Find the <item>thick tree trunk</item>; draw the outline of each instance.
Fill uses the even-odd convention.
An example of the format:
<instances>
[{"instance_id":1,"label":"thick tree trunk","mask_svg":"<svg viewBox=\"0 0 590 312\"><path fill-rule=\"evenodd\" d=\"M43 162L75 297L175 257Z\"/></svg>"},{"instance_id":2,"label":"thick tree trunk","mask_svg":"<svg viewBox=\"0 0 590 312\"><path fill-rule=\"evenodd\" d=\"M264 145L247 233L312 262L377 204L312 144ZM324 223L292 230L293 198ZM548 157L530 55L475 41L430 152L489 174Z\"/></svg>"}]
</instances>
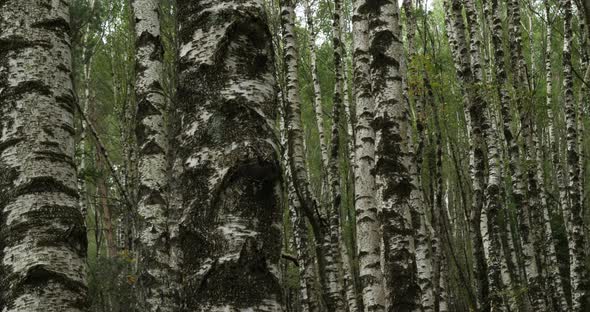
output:
<instances>
[{"instance_id":1,"label":"thick tree trunk","mask_svg":"<svg viewBox=\"0 0 590 312\"><path fill-rule=\"evenodd\" d=\"M375 183L374 169L375 159L375 132L372 125L375 114L375 106L372 91L370 76L369 38L368 33L369 21L366 12L366 0L354 0L353 26L354 42L353 51L354 63L354 94L356 106L355 143L356 162L354 166L355 172L355 200L357 239L357 247L359 266L359 275L365 312L380 312L385 311L385 290L383 284L383 273L381 269L381 224L378 217L379 213L374 195Z\"/></svg>"},{"instance_id":2,"label":"thick tree trunk","mask_svg":"<svg viewBox=\"0 0 590 312\"><path fill-rule=\"evenodd\" d=\"M178 0L180 32L179 83L177 95L182 121L176 166L180 173L178 178L183 212L180 222L180 249L182 254L184 303L186 309L193 311L226 311L230 310L279 311L283 309L278 267L281 253L282 187L278 147L280 143L274 129L278 106L271 37L261 0L234 1L230 2Z\"/></svg>"},{"instance_id":3,"label":"thick tree trunk","mask_svg":"<svg viewBox=\"0 0 590 312\"><path fill-rule=\"evenodd\" d=\"M74 122L75 98L71 78L70 26L69 1L53 1L49 2L14 0L0 1L0 208L2 215L0 224L3 234L0 240L0 309L4 312L29 311L34 312L85 311L88 305L86 279L86 231L79 207L74 156Z\"/></svg>"},{"instance_id":4,"label":"thick tree trunk","mask_svg":"<svg viewBox=\"0 0 590 312\"><path fill-rule=\"evenodd\" d=\"M570 262L570 276L572 299L572 311L587 311L590 306L588 275L585 265L585 246L584 227L580 189L579 173L580 169L579 164L578 143L577 139L578 131L576 124L576 107L573 92L572 44L572 29L571 25L572 17L572 7L571 0L564 0L561 2L564 13L564 32L563 65L564 79L563 84L565 116L566 120L567 162L569 170L567 184L567 189L571 205L566 221L568 225L567 228Z\"/></svg>"},{"instance_id":5,"label":"thick tree trunk","mask_svg":"<svg viewBox=\"0 0 590 312\"><path fill-rule=\"evenodd\" d=\"M400 66L403 55L403 46L401 42L401 31L398 23L399 15L397 4L384 2L376 4L367 0L365 9L369 22L369 46L372 90L375 101L375 118L373 123L376 135L376 160L375 164L376 186L376 200L378 209L382 213L383 251L384 261L383 266L386 301L386 311L413 311L419 309L419 288L417 284L414 265L413 232L410 215L412 210L410 199L413 189L411 166L416 166L413 152L408 141L411 131L408 109L402 95L402 75Z\"/></svg>"},{"instance_id":6,"label":"thick tree trunk","mask_svg":"<svg viewBox=\"0 0 590 312\"><path fill-rule=\"evenodd\" d=\"M135 88L137 104L137 116L136 137L139 150L139 160L138 217L137 250L139 254L139 291L141 306L144 311L157 311L161 312L176 311L179 301L178 294L177 273L173 267L176 260L171 258L168 206L167 199L168 178L167 165L168 139L164 117L166 101L162 87L164 52L160 34L159 1L153 0L133 0L132 5L135 23L136 51L136 77Z\"/></svg>"}]
</instances>

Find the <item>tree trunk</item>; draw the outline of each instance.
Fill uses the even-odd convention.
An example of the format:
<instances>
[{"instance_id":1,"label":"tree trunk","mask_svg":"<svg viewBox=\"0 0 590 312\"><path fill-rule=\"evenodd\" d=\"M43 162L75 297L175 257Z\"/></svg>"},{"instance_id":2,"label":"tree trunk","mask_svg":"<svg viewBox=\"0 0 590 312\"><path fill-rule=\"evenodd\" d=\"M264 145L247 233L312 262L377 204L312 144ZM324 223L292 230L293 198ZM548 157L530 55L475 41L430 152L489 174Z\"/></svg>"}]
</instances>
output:
<instances>
[{"instance_id":1,"label":"tree trunk","mask_svg":"<svg viewBox=\"0 0 590 312\"><path fill-rule=\"evenodd\" d=\"M354 312L358 311L360 307L356 290L352 276L352 268L346 243L342 234L341 215L342 212L341 205L342 198L340 180L341 180L340 167L340 145L341 139L340 128L343 122L341 118L346 116L346 111L344 111L344 93L348 91L344 89L345 85L344 81L346 78L343 72L344 68L343 63L344 45L342 41L342 4L341 0L334 0L334 9L332 31L333 29L333 48L335 79L333 102L331 142L330 141L329 175L331 191L332 210L330 212L330 223L334 257L341 269L342 279L344 283L344 288L339 284L340 291L343 290L347 300L342 303L338 309ZM348 121L345 117L344 122Z\"/></svg>"},{"instance_id":2,"label":"tree trunk","mask_svg":"<svg viewBox=\"0 0 590 312\"><path fill-rule=\"evenodd\" d=\"M280 143L275 135L274 124L277 114L277 106L274 58L269 31L262 1L252 0L227 2L178 0L180 32L178 102L182 122L176 163L182 206L179 237L183 268L183 304L190 311L226 311L230 310L279 311L283 309L279 272L279 262L281 254L282 182L278 148Z\"/></svg>"},{"instance_id":3,"label":"tree trunk","mask_svg":"<svg viewBox=\"0 0 590 312\"><path fill-rule=\"evenodd\" d=\"M366 4L365 0L355 0L353 4L354 8L353 19L353 29L354 41L353 45L354 69L354 94L356 106L355 145L356 162L354 166L355 172L355 200L357 239L357 247L359 266L359 275L365 312L385 312L385 290L383 286L383 274L381 270L381 237L379 211L374 197L375 181L374 171L375 157L375 132L372 125L375 114L374 100L372 96L370 73L369 39L368 34L369 21L366 13L365 15Z\"/></svg>"},{"instance_id":4,"label":"tree trunk","mask_svg":"<svg viewBox=\"0 0 590 312\"><path fill-rule=\"evenodd\" d=\"M567 162L569 170L567 184L567 188L571 205L567 221L567 228L570 263L570 276L572 299L572 311L587 311L590 306L588 302L589 298L589 291L588 274L585 265L585 245L584 228L580 189L579 173L580 169L579 164L578 143L577 139L578 131L576 124L576 106L573 94L572 42L572 29L571 25L572 17L572 7L571 0L562 0L561 4L564 11L564 32L563 65L564 78L563 85L563 95L566 120Z\"/></svg>"},{"instance_id":5,"label":"tree trunk","mask_svg":"<svg viewBox=\"0 0 590 312\"><path fill-rule=\"evenodd\" d=\"M305 14L310 38L309 43L311 72L312 76L312 87L313 95L312 102L315 113L316 124L318 131L320 146L320 151L322 163L322 169L328 171L329 169L329 156L324 127L324 115L322 103L320 81L319 83L317 64L317 58L315 41L317 36L314 26L312 10L309 0L305 0ZM328 194L329 190L325 190Z\"/></svg>"},{"instance_id":6,"label":"tree trunk","mask_svg":"<svg viewBox=\"0 0 590 312\"><path fill-rule=\"evenodd\" d=\"M1 229L3 233L0 243L0 310L5 312L28 311L34 312L85 311L88 305L85 261L87 244L86 231L80 210L74 159L74 121L75 99L71 76L70 30L69 1L40 2L36 1L8 0L0 2L0 190Z\"/></svg>"},{"instance_id":7,"label":"tree trunk","mask_svg":"<svg viewBox=\"0 0 590 312\"><path fill-rule=\"evenodd\" d=\"M415 276L414 268L413 231L410 214L412 209L410 200L412 192L416 186L412 182L411 166L416 166L415 155L408 141L411 131L407 106L403 100L402 87L402 75L400 66L403 55L403 46L401 42L401 31L398 23L399 15L397 3L384 3L374 4L367 2L365 7L369 22L369 46L372 89L375 100L375 119L373 123L376 135L376 160L375 164L376 186L376 200L378 208L382 213L383 248L384 261L383 266L386 301L386 311L413 311L419 309L419 290Z\"/></svg>"},{"instance_id":8,"label":"tree trunk","mask_svg":"<svg viewBox=\"0 0 590 312\"><path fill-rule=\"evenodd\" d=\"M173 267L175 260L171 258L167 195L168 181L167 163L168 139L164 117L166 102L162 88L164 52L160 33L159 2L155 0L133 0L132 7L135 21L136 53L135 57L136 67L136 77L135 88L137 104L137 114L136 137L139 150L139 160L138 217L137 250L139 254L138 264L139 268L138 278L140 303L144 311L157 311L161 312L176 311L178 303L177 290L180 286L176 283L177 273Z\"/></svg>"}]
</instances>

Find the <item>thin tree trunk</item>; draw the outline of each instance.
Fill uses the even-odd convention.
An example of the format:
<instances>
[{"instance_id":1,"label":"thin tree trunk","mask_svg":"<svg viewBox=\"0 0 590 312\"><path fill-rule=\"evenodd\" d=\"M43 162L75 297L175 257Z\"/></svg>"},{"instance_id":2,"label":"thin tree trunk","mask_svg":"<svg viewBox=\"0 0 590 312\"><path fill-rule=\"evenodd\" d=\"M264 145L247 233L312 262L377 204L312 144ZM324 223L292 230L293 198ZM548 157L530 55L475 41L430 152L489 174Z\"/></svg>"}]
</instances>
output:
<instances>
[{"instance_id":1,"label":"thin tree trunk","mask_svg":"<svg viewBox=\"0 0 590 312\"><path fill-rule=\"evenodd\" d=\"M481 66L477 65L477 73L471 67L465 35L465 26L463 18L461 1L455 0L446 0L445 3L448 22L448 31L454 53L455 65L462 84L466 117L471 138L470 157L470 169L473 195L470 219L470 232L474 261L473 269L475 278L474 280L477 297L476 304L478 311L489 311L487 269L482 238L480 220L483 207L484 172L484 148L482 124L483 108L483 98L475 91L477 78L481 78ZM475 41L478 36L474 36L471 45L471 53L478 55L479 49Z\"/></svg>"},{"instance_id":2,"label":"thin tree trunk","mask_svg":"<svg viewBox=\"0 0 590 312\"><path fill-rule=\"evenodd\" d=\"M117 248L113 232L113 225L111 211L108 201L108 188L106 180L106 172L102 157L98 152L95 156L95 162L96 166L100 172L100 175L97 180L97 195L100 201L101 212L105 238L107 257L113 258L117 256Z\"/></svg>"},{"instance_id":3,"label":"thin tree trunk","mask_svg":"<svg viewBox=\"0 0 590 312\"><path fill-rule=\"evenodd\" d=\"M315 293L315 288L313 282L315 278L313 260L308 245L307 227L304 216L301 213L301 204L298 198L293 185L287 173L289 192L289 207L293 229L294 240L297 251L299 278L300 278L299 289L301 300L302 312L319 312L319 307ZM289 171L287 167L287 172Z\"/></svg>"},{"instance_id":4,"label":"thin tree trunk","mask_svg":"<svg viewBox=\"0 0 590 312\"><path fill-rule=\"evenodd\" d=\"M323 170L329 170L329 155L326 136L325 137L324 122L324 116L322 104L320 81L318 77L317 58L315 41L317 35L314 27L314 23L311 5L310 5L309 0L305 0L305 14L310 38L309 43L311 72L312 76L312 87L313 95L312 102L315 113L316 125L317 125L320 145L320 152ZM325 190L326 192L330 192L329 190Z\"/></svg>"},{"instance_id":5,"label":"thin tree trunk","mask_svg":"<svg viewBox=\"0 0 590 312\"><path fill-rule=\"evenodd\" d=\"M70 26L69 1L53 1L49 2L14 0L0 1L0 195L0 204L2 236L0 240L0 309L4 312L30 311L34 312L85 311L88 304L86 280L86 269L87 234L79 204L74 157L74 112L76 107L71 75Z\"/></svg>"},{"instance_id":6,"label":"thin tree trunk","mask_svg":"<svg viewBox=\"0 0 590 312\"><path fill-rule=\"evenodd\" d=\"M343 61L344 45L342 41L342 4L341 0L334 0L333 29L333 38L335 78L332 118L332 131L330 147L329 170L330 174L328 176L330 180L332 207L330 214L330 223L333 248L332 248L335 259L338 263L341 270L346 300L342 302L341 306L336 308L341 310L345 309L352 312L358 311L360 307L356 290L352 277L352 270L351 263L344 239L342 235L341 214L341 198L342 198L340 181L341 177L340 170L340 145L341 139L340 130L342 117L347 117L343 105L344 93L349 91L344 89L346 77L343 72L344 68ZM338 288L342 288L341 284ZM346 118L343 120L347 122Z\"/></svg>"},{"instance_id":7,"label":"thin tree trunk","mask_svg":"<svg viewBox=\"0 0 590 312\"><path fill-rule=\"evenodd\" d=\"M136 137L139 150L139 160L138 217L137 250L139 254L138 264L139 268L139 286L140 304L143 310L165 312L177 310L178 298L177 290L179 286L176 281L178 272L172 266L177 260L171 259L170 239L167 196L168 180L167 166L168 137L164 120L164 112L166 108L166 101L162 87L164 52L160 32L159 1L153 0L132 0L132 6L135 23L136 53L135 57L136 67L136 77L135 88L137 104L137 116Z\"/></svg>"},{"instance_id":8,"label":"thin tree trunk","mask_svg":"<svg viewBox=\"0 0 590 312\"><path fill-rule=\"evenodd\" d=\"M176 165L182 209L179 238L183 267L183 305L189 311L228 311L241 310L264 311L281 311L283 307L279 271L279 261L281 256L282 184L278 139L275 135L274 122L277 116L276 86L272 43L262 1L252 0L227 2L178 0L180 32L178 100L179 112L182 119Z\"/></svg>"},{"instance_id":9,"label":"thin tree trunk","mask_svg":"<svg viewBox=\"0 0 590 312\"><path fill-rule=\"evenodd\" d=\"M440 244L440 233L437 229L435 215L430 226L425 216L426 205L424 205L423 195L420 189L420 177L424 138L424 120L425 112L421 102L424 98L431 104L436 124L437 120L437 109L434 101L434 97L426 71L415 66L409 66L409 70L405 80L420 74L423 75L423 87L425 95L419 94L415 95L415 112L418 131L418 144L416 162L416 173L412 173L415 187L414 193L419 193L412 196L413 209L419 215L412 217L415 234L416 256L416 264L421 297L420 302L424 312L437 311L439 306L438 297L439 284L438 280L439 274L437 256L442 250ZM417 24L417 16L411 0L404 0L403 5L406 16L407 26L408 56L409 61L412 65L415 54L415 47L414 40ZM441 172L436 172L435 183L442 182ZM436 193L433 210L437 212L440 206L436 206L439 200ZM436 184L435 192L439 190L438 185L442 188L442 184ZM440 136L440 127L436 133ZM437 140L437 144L442 143ZM440 164L442 167L442 158ZM432 252L430 247L432 243Z\"/></svg>"},{"instance_id":10,"label":"thin tree trunk","mask_svg":"<svg viewBox=\"0 0 590 312\"><path fill-rule=\"evenodd\" d=\"M305 162L305 155L302 123L301 118L301 108L297 76L298 58L294 29L294 20L295 16L293 4L290 0L286 0L283 4L281 16L283 28L283 36L285 53L287 104L287 117L289 160L295 189L300 199L303 211L311 224L317 244L316 249L323 295L328 311L335 311L342 306L342 293L338 277L338 266L335 258L331 234L331 220L325 220L320 211L320 206L311 191L307 168Z\"/></svg>"},{"instance_id":11,"label":"thin tree trunk","mask_svg":"<svg viewBox=\"0 0 590 312\"><path fill-rule=\"evenodd\" d=\"M87 197L86 172L86 125L82 120L81 124L80 139L78 144L81 148L80 163L78 169L78 187L80 194L79 202L82 215L85 218L87 214L87 209L88 195ZM90 34L90 20L87 23L82 41L82 54L81 52L83 63L83 82L84 90L83 107L85 112L87 112L90 104L91 94L91 90L90 86L91 82L92 57L87 57L88 49L90 44L89 40ZM96 1L94 0L89 0L89 8L91 13L93 15ZM91 56L95 53L91 52Z\"/></svg>"}]
</instances>

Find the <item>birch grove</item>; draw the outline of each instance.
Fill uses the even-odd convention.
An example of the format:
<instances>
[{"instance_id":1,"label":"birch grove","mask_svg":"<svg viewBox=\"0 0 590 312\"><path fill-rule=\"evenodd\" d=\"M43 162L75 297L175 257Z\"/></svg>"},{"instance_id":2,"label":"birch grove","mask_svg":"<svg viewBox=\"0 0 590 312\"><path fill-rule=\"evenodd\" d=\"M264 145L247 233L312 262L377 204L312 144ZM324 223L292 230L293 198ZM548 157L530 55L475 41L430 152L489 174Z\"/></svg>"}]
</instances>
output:
<instances>
[{"instance_id":1,"label":"birch grove","mask_svg":"<svg viewBox=\"0 0 590 312\"><path fill-rule=\"evenodd\" d=\"M588 181L590 77L590 1L486 0L200 0L0 0L0 262L0 311L122 311L423 312L514 311L583 312L590 309Z\"/></svg>"}]
</instances>

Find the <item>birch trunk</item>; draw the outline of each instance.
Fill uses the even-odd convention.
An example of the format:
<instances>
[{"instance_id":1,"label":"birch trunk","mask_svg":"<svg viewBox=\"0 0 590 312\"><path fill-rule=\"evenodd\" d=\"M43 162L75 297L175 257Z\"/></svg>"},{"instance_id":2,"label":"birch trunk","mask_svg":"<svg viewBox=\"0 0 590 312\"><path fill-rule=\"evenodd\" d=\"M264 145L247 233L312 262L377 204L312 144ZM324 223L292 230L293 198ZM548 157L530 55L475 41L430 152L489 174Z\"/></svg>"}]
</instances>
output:
<instances>
[{"instance_id":1,"label":"birch trunk","mask_svg":"<svg viewBox=\"0 0 590 312\"><path fill-rule=\"evenodd\" d=\"M345 76L343 63L344 45L342 41L342 4L341 0L334 0L333 31L334 64L335 72L335 81L333 102L332 123L332 129L329 165L332 207L330 218L333 252L342 270L342 276L344 284L344 292L346 296L346 302L342 304L340 308L353 312L359 311L360 306L356 290L352 276L352 268L346 244L342 235L342 230L340 222L341 218L341 190L340 181L341 177L340 172L340 145L341 139L340 130L342 117L346 117L346 111L344 111L344 93L348 92L345 88ZM344 122L348 123L348 119L344 118Z\"/></svg>"},{"instance_id":2,"label":"birch trunk","mask_svg":"<svg viewBox=\"0 0 590 312\"><path fill-rule=\"evenodd\" d=\"M85 218L87 214L87 203L88 199L85 173L86 169L86 126L84 122L81 122L80 140L78 144L82 148L80 159L80 163L78 169L78 187L80 194L79 202L82 215ZM90 85L91 79L92 57L87 58L88 47L90 44L89 40L90 38L90 23L88 21L82 41L82 59L84 60L83 65L83 75L84 95L83 102L84 112L86 115L90 102L90 96L91 92ZM96 0L90 0L89 2L90 12L94 12Z\"/></svg>"},{"instance_id":3,"label":"birch trunk","mask_svg":"<svg viewBox=\"0 0 590 312\"><path fill-rule=\"evenodd\" d=\"M439 274L437 257L442 250L440 244L440 234L436 223L437 219L434 215L431 226L425 216L426 207L420 187L420 167L424 142L424 123L425 109L422 105L422 99L431 104L436 126L438 121L437 108L434 101L434 95L425 70L413 65L410 65L406 76L407 86L417 90L424 89L423 94L415 94L415 112L418 131L418 147L416 153L416 172L412 173L415 189L412 197L413 209L418 215L412 217L413 223L416 251L416 263L420 293L420 300L423 312L438 311L439 301L438 295L439 285L438 280ZM406 15L408 50L409 63L413 64L415 53L414 39L417 26L417 16L411 0L404 0L403 7ZM422 86L413 86L410 77L415 77L423 74ZM438 186L442 186L442 172L436 171L435 192L439 190ZM433 210L437 214L440 207L436 192ZM438 136L437 144L441 143ZM404 90L405 94L410 90ZM440 132L436 132L439 137ZM442 158L440 164L442 167Z\"/></svg>"},{"instance_id":4,"label":"birch trunk","mask_svg":"<svg viewBox=\"0 0 590 312\"><path fill-rule=\"evenodd\" d=\"M383 284L383 274L381 270L381 236L379 214L374 195L375 185L375 177L373 172L375 164L375 132L372 125L375 115L375 104L372 95L369 47L369 21L366 12L366 0L355 0L353 4L354 8L353 19L353 29L354 41L353 45L354 69L354 93L356 107L355 144L356 161L355 166L355 201L358 257L359 265L359 275L365 312L385 312L385 290Z\"/></svg>"},{"instance_id":5,"label":"birch trunk","mask_svg":"<svg viewBox=\"0 0 590 312\"><path fill-rule=\"evenodd\" d=\"M383 249L383 266L386 301L386 311L413 311L419 309L419 291L414 273L414 256L411 217L411 193L416 186L412 183L411 166L415 166L415 157L408 141L411 133L408 110L402 94L401 58L403 54L401 39L401 31L398 24L399 14L397 4L384 2L376 4L367 0L365 9L369 20L369 46L372 89L375 100L375 119L373 123L376 135L376 160L375 164L376 186L376 200L378 208L382 213Z\"/></svg>"},{"instance_id":6,"label":"birch trunk","mask_svg":"<svg viewBox=\"0 0 590 312\"><path fill-rule=\"evenodd\" d=\"M497 91L499 95L503 124L503 130L504 138L508 150L509 168L513 185L512 196L519 213L519 225L522 242L523 253L529 288L529 294L532 306L538 309L542 309L542 303L541 282L539 279L539 271L535 257L534 244L535 240L530 226L531 214L529 202L526 196L526 184L521 170L520 161L520 153L519 148L511 128L512 120L510 106L511 100L504 59L505 55L502 40L503 36L501 12L501 7L497 1L492 1L492 40L494 47L494 58L497 86Z\"/></svg>"},{"instance_id":7,"label":"birch trunk","mask_svg":"<svg viewBox=\"0 0 590 312\"><path fill-rule=\"evenodd\" d=\"M572 15L572 5L571 0L563 0L561 4L564 11L564 36L563 59L563 69L564 73L563 90L564 105L566 121L567 161L569 170L568 174L567 187L569 197L571 205L566 222L568 223L568 242L570 261L570 276L572 299L572 311L585 311L590 308L589 299L589 291L588 274L585 265L585 246L584 227L580 189L579 173L580 169L579 164L578 143L577 139L578 131L576 124L576 107L573 94L572 42L572 29L571 25Z\"/></svg>"},{"instance_id":8,"label":"birch trunk","mask_svg":"<svg viewBox=\"0 0 590 312\"><path fill-rule=\"evenodd\" d=\"M168 139L164 117L166 101L162 87L164 52L160 33L159 2L155 0L133 0L132 7L135 21L136 75L135 89L137 104L137 117L136 136L139 157L138 220L138 231L137 244L139 271L138 277L140 301L144 311L164 312L177 310L178 301L176 274L173 265L176 260L171 258L167 194L168 180L167 163Z\"/></svg>"},{"instance_id":9,"label":"birch trunk","mask_svg":"<svg viewBox=\"0 0 590 312\"><path fill-rule=\"evenodd\" d=\"M433 281L435 287L434 296L436 296L434 302L434 311L441 312L448 311L448 304L445 284L447 279L446 272L446 256L443 248L442 237L445 237L444 221L446 217L446 211L443 202L443 162L442 129L440 123L438 108L435 104L433 91L426 70L423 71L424 79L423 77L425 87L428 93L428 98L431 103L434 121L436 146L435 159L436 166L435 176L432 225L433 229L432 240L433 251L434 256L432 257L431 264L434 268ZM427 308L423 300L423 307L426 312ZM423 299L425 294L423 292Z\"/></svg>"},{"instance_id":10,"label":"birch trunk","mask_svg":"<svg viewBox=\"0 0 590 312\"><path fill-rule=\"evenodd\" d=\"M36 1L8 0L0 2L0 170L0 202L2 237L0 241L0 309L4 312L29 311L34 312L85 311L88 306L85 257L87 245L86 230L80 210L74 158L74 113L76 106L71 77L70 26L69 1L40 2ZM38 286L43 284L43 292Z\"/></svg>"},{"instance_id":11,"label":"birch trunk","mask_svg":"<svg viewBox=\"0 0 590 312\"><path fill-rule=\"evenodd\" d=\"M526 182L529 192L528 198L522 195L528 203L519 210L519 225L523 248L526 278L529 286L528 293L532 308L536 310L544 310L548 307L544 299L544 277L542 269L538 264L540 260L539 250L535 248L541 240L540 229L537 225L542 209L539 205L539 191L534 166L526 166L525 171L527 178ZM526 73L526 66L522 51L520 24L520 10L518 1L511 0L508 2L510 43L510 54L514 71L513 81L516 94L515 98L520 116L520 123L522 135L525 143L523 149L526 163L534 163L536 156L532 127L531 107L526 103L527 97L525 87L529 83Z\"/></svg>"},{"instance_id":12,"label":"birch trunk","mask_svg":"<svg viewBox=\"0 0 590 312\"><path fill-rule=\"evenodd\" d=\"M343 101L342 47L340 26L341 6L341 0L334 0L333 29L333 51L335 74L335 79L332 116L332 123L330 147L330 154L328 166L328 178L330 182L331 200L331 209L329 213L330 233L332 245L332 253L337 268L342 268L341 239L341 228L340 219L342 198L340 180L340 131ZM335 289L340 295L334 297L334 308L338 311L345 311L345 302L342 297L343 288L340 282L341 272L337 272L339 273L336 277Z\"/></svg>"},{"instance_id":13,"label":"birch trunk","mask_svg":"<svg viewBox=\"0 0 590 312\"><path fill-rule=\"evenodd\" d=\"M181 119L177 165L182 208L179 238L183 269L183 304L188 311L281 311L283 307L279 274L279 262L281 253L282 181L278 148L280 143L274 128L278 107L271 36L261 0L234 1L228 2L178 0L180 32L178 100Z\"/></svg>"}]
</instances>

